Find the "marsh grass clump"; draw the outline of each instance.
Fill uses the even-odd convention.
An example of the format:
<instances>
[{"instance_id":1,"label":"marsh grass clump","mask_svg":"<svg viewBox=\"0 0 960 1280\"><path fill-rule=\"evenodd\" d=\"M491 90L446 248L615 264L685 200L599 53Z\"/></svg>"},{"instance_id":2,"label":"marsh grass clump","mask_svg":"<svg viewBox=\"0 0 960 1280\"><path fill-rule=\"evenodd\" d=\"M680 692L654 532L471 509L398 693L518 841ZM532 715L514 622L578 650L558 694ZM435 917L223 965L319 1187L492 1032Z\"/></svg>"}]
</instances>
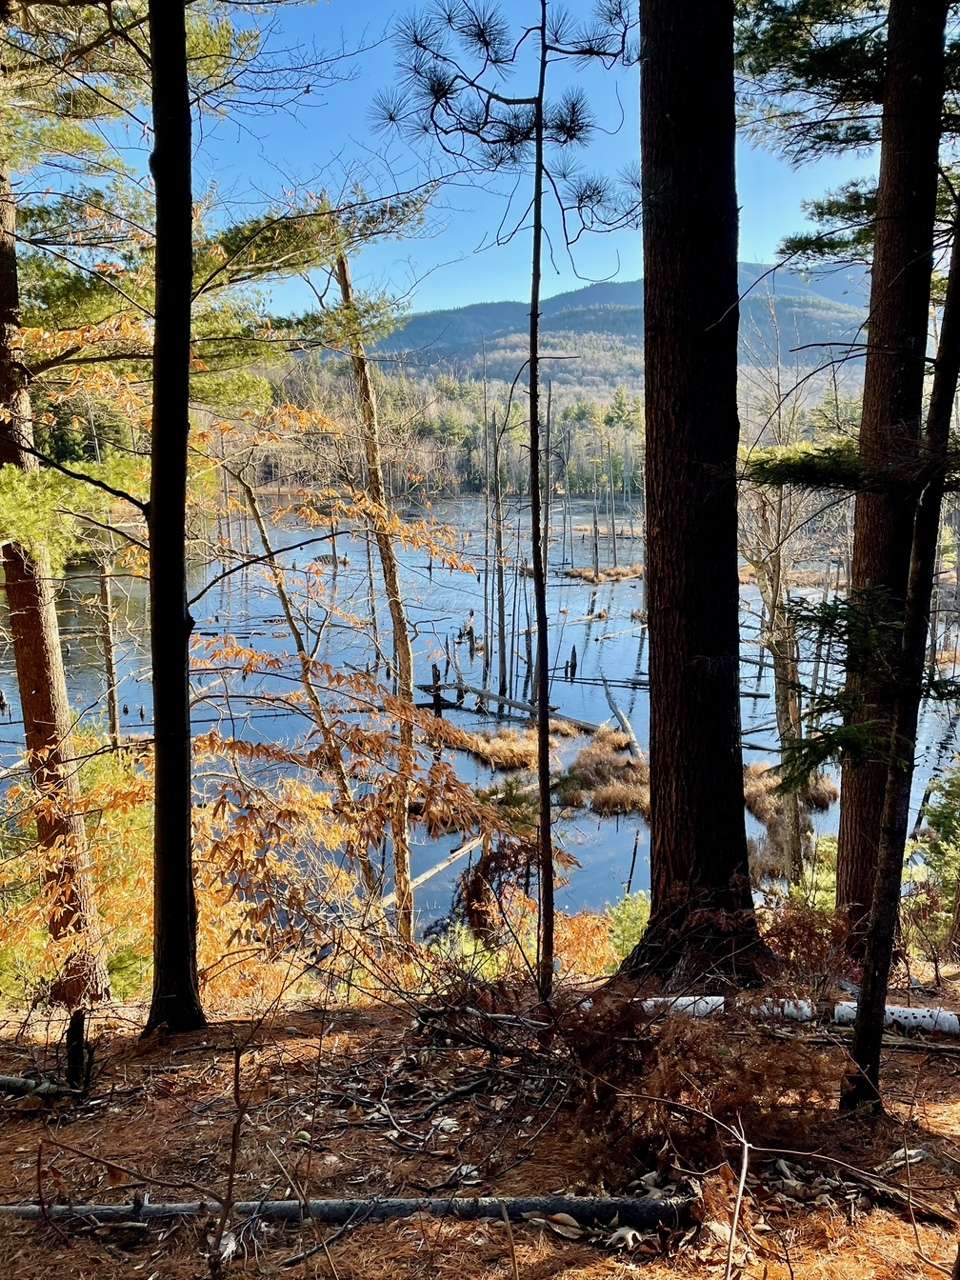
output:
<instances>
[{"instance_id":1,"label":"marsh grass clump","mask_svg":"<svg viewBox=\"0 0 960 1280\"><path fill-rule=\"evenodd\" d=\"M568 770L556 783L555 790L561 802L571 807L589 807L603 817L638 812L648 821L650 810L649 769L646 759L629 754L630 740L623 732L603 726L589 743L581 750Z\"/></svg>"},{"instance_id":2,"label":"marsh grass clump","mask_svg":"<svg viewBox=\"0 0 960 1280\"><path fill-rule=\"evenodd\" d=\"M744 768L744 796L746 809L765 829L764 840L751 842L751 860L755 873L761 876L782 875L789 869L786 796L782 788L782 779L778 770L759 763L750 763ZM827 811L836 802L839 793L835 781L825 774L812 774L799 794L800 816L804 845L812 844L813 826L810 815Z\"/></svg>"},{"instance_id":3,"label":"marsh grass clump","mask_svg":"<svg viewBox=\"0 0 960 1280\"><path fill-rule=\"evenodd\" d=\"M551 736L561 738L570 738L582 736L583 732L578 726L570 721L559 719L551 719L549 726Z\"/></svg>"},{"instance_id":4,"label":"marsh grass clump","mask_svg":"<svg viewBox=\"0 0 960 1280\"><path fill-rule=\"evenodd\" d=\"M628 580L643 579L645 571L645 565L639 562L630 565L605 567L594 571L592 567L571 567L565 570L565 577L572 579L589 583L595 585Z\"/></svg>"},{"instance_id":5,"label":"marsh grass clump","mask_svg":"<svg viewBox=\"0 0 960 1280\"><path fill-rule=\"evenodd\" d=\"M803 793L803 799L808 809L813 812L827 812L839 798L839 792L835 782L825 774L813 774L808 781Z\"/></svg>"},{"instance_id":6,"label":"marsh grass clump","mask_svg":"<svg viewBox=\"0 0 960 1280\"><path fill-rule=\"evenodd\" d=\"M537 760L537 740L534 730L506 728L498 731L475 734L464 732L465 741L462 748L493 768L508 771L534 768Z\"/></svg>"},{"instance_id":7,"label":"marsh grass clump","mask_svg":"<svg viewBox=\"0 0 960 1280\"><path fill-rule=\"evenodd\" d=\"M793 566L784 571L783 580L785 584L794 587L818 587L823 585L823 568L803 569ZM748 563L742 563L739 567L738 573L740 585L756 586L758 581L756 566Z\"/></svg>"},{"instance_id":8,"label":"marsh grass clump","mask_svg":"<svg viewBox=\"0 0 960 1280\"><path fill-rule=\"evenodd\" d=\"M761 764L751 763L744 767L744 798L747 811L763 826L769 828L783 813L782 797L778 796L777 789L780 780L777 771Z\"/></svg>"},{"instance_id":9,"label":"marsh grass clump","mask_svg":"<svg viewBox=\"0 0 960 1280\"><path fill-rule=\"evenodd\" d=\"M428 729L429 737L449 748L467 753L493 769L508 772L535 769L537 762L537 736L535 728L506 727L475 733L444 720L436 720ZM579 737L582 731L574 724L559 719L550 722L551 744L555 739Z\"/></svg>"},{"instance_id":10,"label":"marsh grass clump","mask_svg":"<svg viewBox=\"0 0 960 1280\"><path fill-rule=\"evenodd\" d=\"M632 813L639 813L648 821L650 816L650 802L649 777L648 773L645 781L614 781L597 788L591 798L591 809L602 816L611 816ZM630 773L640 773L635 768L631 768Z\"/></svg>"}]
</instances>

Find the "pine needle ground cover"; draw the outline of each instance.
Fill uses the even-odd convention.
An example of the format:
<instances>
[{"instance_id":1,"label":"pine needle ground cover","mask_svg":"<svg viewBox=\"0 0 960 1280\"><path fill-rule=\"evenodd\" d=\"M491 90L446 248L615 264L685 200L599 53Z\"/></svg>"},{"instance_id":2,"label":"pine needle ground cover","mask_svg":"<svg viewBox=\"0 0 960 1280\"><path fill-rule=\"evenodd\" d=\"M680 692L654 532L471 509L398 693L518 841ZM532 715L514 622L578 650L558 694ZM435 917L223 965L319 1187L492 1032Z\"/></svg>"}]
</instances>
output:
<instances>
[{"instance_id":1,"label":"pine needle ground cover","mask_svg":"<svg viewBox=\"0 0 960 1280\"><path fill-rule=\"evenodd\" d=\"M266 1017L226 1019L195 1035L138 1037L142 1010L120 1007L99 1012L88 1030L93 1053L90 1090L83 1099L6 1098L0 1109L0 1199L51 1203L208 1200L209 1213L171 1224L0 1221L0 1269L5 1276L201 1278L209 1276L458 1277L564 1277L689 1276L902 1278L933 1274L954 1262L960 1166L960 1050L954 1044L891 1040L885 1063L887 1115L880 1120L838 1118L834 1093L846 1052L838 1033L760 1026L746 1015L708 1022L638 1015L637 989L564 987L550 1031L528 983L460 980L428 998L325 1007L274 1007ZM511 1224L418 1217L337 1228L236 1219L219 1202L272 1199L553 1194L659 1196L681 1189L698 1199L689 1228L642 1235L616 1226L589 1228L561 1216ZM61 1021L38 1016L5 1023L0 1034L0 1072L56 1078L63 1071ZM743 1133L750 1144L743 1195L738 1197Z\"/></svg>"}]
</instances>

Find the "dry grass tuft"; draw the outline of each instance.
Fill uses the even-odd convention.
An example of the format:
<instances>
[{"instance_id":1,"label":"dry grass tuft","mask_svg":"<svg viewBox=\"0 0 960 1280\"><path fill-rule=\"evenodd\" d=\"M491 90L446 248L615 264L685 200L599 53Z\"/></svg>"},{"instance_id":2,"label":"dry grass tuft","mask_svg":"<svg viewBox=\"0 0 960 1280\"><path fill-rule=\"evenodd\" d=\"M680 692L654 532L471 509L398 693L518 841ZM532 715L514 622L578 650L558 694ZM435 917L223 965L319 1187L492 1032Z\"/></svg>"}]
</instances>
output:
<instances>
[{"instance_id":1,"label":"dry grass tuft","mask_svg":"<svg viewBox=\"0 0 960 1280\"><path fill-rule=\"evenodd\" d=\"M442 719L438 719L427 729L431 738L454 750L464 751L494 769L506 772L532 769L536 767L538 750L536 728L505 728L475 733ZM582 732L576 726L562 719L550 722L551 739L577 737Z\"/></svg>"},{"instance_id":2,"label":"dry grass tuft","mask_svg":"<svg viewBox=\"0 0 960 1280\"><path fill-rule=\"evenodd\" d=\"M784 579L786 585L798 587L818 587L823 585L824 579L824 568L803 569L794 567L786 569ZM757 585L757 573L755 567L749 564L741 564L739 568L739 581L741 585Z\"/></svg>"},{"instance_id":3,"label":"dry grass tuft","mask_svg":"<svg viewBox=\"0 0 960 1280\"><path fill-rule=\"evenodd\" d=\"M591 807L593 811L604 816L608 816L638 812L649 822L650 816L650 785L641 782L613 781L595 789L591 798Z\"/></svg>"},{"instance_id":4,"label":"dry grass tuft","mask_svg":"<svg viewBox=\"0 0 960 1280\"><path fill-rule=\"evenodd\" d=\"M535 731L531 729L520 730L507 728L502 730L475 734L463 732L467 740L462 748L492 767L504 771L535 768L537 757L537 740Z\"/></svg>"},{"instance_id":5,"label":"dry grass tuft","mask_svg":"<svg viewBox=\"0 0 960 1280\"><path fill-rule=\"evenodd\" d=\"M746 809L759 823L768 828L783 815L783 805L782 798L777 792L780 780L779 775L776 770L762 764L752 763L744 768L744 796Z\"/></svg>"},{"instance_id":6,"label":"dry grass tuft","mask_svg":"<svg viewBox=\"0 0 960 1280\"><path fill-rule=\"evenodd\" d=\"M629 565L601 568L595 572L592 567L572 567L565 570L566 577L595 585L604 583L617 582L626 580L643 579L646 567L640 562Z\"/></svg>"},{"instance_id":7,"label":"dry grass tuft","mask_svg":"<svg viewBox=\"0 0 960 1280\"><path fill-rule=\"evenodd\" d=\"M757 821L767 827L783 817L783 796L778 790L780 783L780 776L777 769L756 763L751 763L744 768L744 788L746 808ZM801 804L807 812L826 812L838 800L839 792L833 779L824 774L813 774L801 793Z\"/></svg>"},{"instance_id":8,"label":"dry grass tuft","mask_svg":"<svg viewBox=\"0 0 960 1280\"><path fill-rule=\"evenodd\" d=\"M788 845L787 816L784 795L779 791L780 777L778 770L759 763L751 763L744 768L744 794L746 810L765 828L766 834L761 842L751 842L751 865L759 875L780 875L789 871L787 852ZM808 843L814 829L809 815L814 812L826 812L838 798L838 788L831 778L823 774L816 774L811 776L800 796L800 818L804 843Z\"/></svg>"},{"instance_id":9,"label":"dry grass tuft","mask_svg":"<svg viewBox=\"0 0 960 1280\"><path fill-rule=\"evenodd\" d=\"M550 735L561 738L570 738L581 736L583 732L578 726L569 721L561 719L552 719L549 725Z\"/></svg>"},{"instance_id":10,"label":"dry grass tuft","mask_svg":"<svg viewBox=\"0 0 960 1280\"><path fill-rule=\"evenodd\" d=\"M596 813L607 816L629 813L639 813L649 820L650 807L649 770L646 760L626 754L630 744L628 735L603 725L594 737L579 753L570 768L559 781L556 788L562 802L572 807L583 807L588 804Z\"/></svg>"},{"instance_id":11,"label":"dry grass tuft","mask_svg":"<svg viewBox=\"0 0 960 1280\"><path fill-rule=\"evenodd\" d=\"M808 781L804 794L804 800L809 810L816 812L826 812L839 799L839 790L833 779L823 774L812 775Z\"/></svg>"}]
</instances>

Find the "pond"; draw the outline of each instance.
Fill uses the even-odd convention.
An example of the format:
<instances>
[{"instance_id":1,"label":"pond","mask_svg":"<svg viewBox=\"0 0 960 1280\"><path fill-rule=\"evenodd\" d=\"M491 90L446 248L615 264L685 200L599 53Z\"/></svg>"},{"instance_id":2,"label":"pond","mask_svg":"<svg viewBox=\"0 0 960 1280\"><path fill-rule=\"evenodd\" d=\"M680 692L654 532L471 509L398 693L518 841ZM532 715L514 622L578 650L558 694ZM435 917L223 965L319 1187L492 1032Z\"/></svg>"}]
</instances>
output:
<instances>
[{"instance_id":1,"label":"pond","mask_svg":"<svg viewBox=\"0 0 960 1280\"><path fill-rule=\"evenodd\" d=\"M592 561L592 504L572 499L562 519L567 532L561 537L561 503L555 502L548 599L551 622L551 705L561 714L596 724L611 720L604 679L644 748L648 742L647 635L643 581L637 577L594 585L565 576L572 548L575 565L586 568ZM193 610L200 641L230 636L245 646L290 659L289 671L230 682L204 673L195 681L194 728L199 733L217 727L225 734L257 742L294 743L310 726L305 715L269 706L270 690L287 689L297 671L280 605L261 565L224 576L197 600ZM482 637L486 516L482 499L467 497L438 499L429 510L404 512L414 519L427 514L449 528L455 546L478 570L473 574L444 567L424 549L399 549L403 595L414 639L416 683L430 684L432 663L447 669L448 653L455 656L466 685L482 685L484 657L457 639L472 613L478 637ZM325 608L314 599L312 624L325 620L317 657L344 671L367 671L374 657L368 629L351 622L369 617L366 537L342 529L337 538L338 567L313 564L319 548L294 545L322 532L289 523L273 533L290 586L304 603L307 584L322 580ZM598 909L620 898L629 882L634 890L649 886L648 829L640 817L604 818L582 809L558 825L558 841L579 863L557 895L561 910ZM58 601L70 697L81 725L105 722L105 685L96 568L81 566L69 570ZM115 634L122 726L125 734L150 734L152 719L145 583L120 576L114 582ZM754 586L742 586L742 718L745 761L775 763L777 743L769 663L758 664L758 595ZM529 553L527 506L514 500L505 511L506 594L508 631L515 616L519 636L533 611L531 582L513 567ZM951 758L956 726L947 706L927 705L923 714L914 796L916 811L930 775ZM0 718L0 747L7 766L22 752L22 728L11 645L7 639L0 648L0 683L8 708ZM446 912L461 866L457 864L422 887L416 898L420 925ZM637 513L623 508L617 512L618 560L621 566L644 560ZM459 842L459 837L431 839L414 832L413 875L429 869ZM463 710L448 714L453 721L478 730L497 722L470 711L477 699L468 693ZM463 779L487 785L495 774L461 754L456 768ZM193 567L190 590L195 596L226 567L221 562ZM526 643L521 637L515 659L515 696L525 699ZM817 834L835 833L838 807L813 817ZM234 521L233 540L259 551L255 533ZM388 609L381 593L377 605L382 645L389 636ZM574 756L584 740L563 739L557 751L563 763ZM600 567L612 565L611 540L600 536ZM564 671L575 645L577 658L575 679ZM748 830L755 836L763 831L748 814ZM809 676L811 654L801 664Z\"/></svg>"}]
</instances>

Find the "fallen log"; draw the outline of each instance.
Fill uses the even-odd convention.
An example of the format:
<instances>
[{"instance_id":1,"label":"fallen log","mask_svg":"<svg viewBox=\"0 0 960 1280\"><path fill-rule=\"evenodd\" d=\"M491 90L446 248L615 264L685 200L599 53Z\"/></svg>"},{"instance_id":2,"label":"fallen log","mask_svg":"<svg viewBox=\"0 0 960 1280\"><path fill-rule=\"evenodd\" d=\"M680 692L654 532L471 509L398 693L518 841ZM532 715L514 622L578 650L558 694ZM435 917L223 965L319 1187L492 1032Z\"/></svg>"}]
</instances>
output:
<instances>
[{"instance_id":1,"label":"fallen log","mask_svg":"<svg viewBox=\"0 0 960 1280\"><path fill-rule=\"evenodd\" d=\"M415 890L434 877L450 867L454 863L477 847L483 842L484 836L480 834L471 838L453 850L442 860L413 879L410 885L410 890ZM397 892L393 891L380 899L380 906L385 908L395 905Z\"/></svg>"},{"instance_id":2,"label":"fallen log","mask_svg":"<svg viewBox=\"0 0 960 1280\"><path fill-rule=\"evenodd\" d=\"M74 1097L80 1095L81 1090L51 1079L34 1079L23 1077L1 1075L0 1080L0 1095L4 1094L17 1096L58 1097Z\"/></svg>"},{"instance_id":3,"label":"fallen log","mask_svg":"<svg viewBox=\"0 0 960 1280\"><path fill-rule=\"evenodd\" d=\"M855 1020L858 1005L854 1001L816 1002L806 999L771 999L762 1001L756 1006L744 1005L738 1011L754 1014L761 1018L777 1018L800 1023L832 1022L841 1026L851 1025ZM898 1006L886 1005L884 1011L884 1026L927 1031L960 1037L960 1015L944 1007ZM644 998L641 1003L644 1013L669 1015L674 1014L701 1018L738 1010L737 1001L718 995L686 996L680 995Z\"/></svg>"},{"instance_id":4,"label":"fallen log","mask_svg":"<svg viewBox=\"0 0 960 1280\"><path fill-rule=\"evenodd\" d=\"M607 678L602 676L603 685L608 704L622 731L629 740L629 751L631 756L638 761L643 759L642 752L630 720L614 700Z\"/></svg>"},{"instance_id":5,"label":"fallen log","mask_svg":"<svg viewBox=\"0 0 960 1280\"><path fill-rule=\"evenodd\" d=\"M456 684L446 683L439 686L439 691L460 690L475 696L485 703L501 704L509 708L525 712L533 719L536 715L536 708L533 704L508 697L500 697L497 693L468 684ZM587 733L596 733L600 726L591 722L580 720L562 713L550 706L550 718L571 724ZM435 689L434 685L421 684L416 687L423 691L433 693Z\"/></svg>"},{"instance_id":6,"label":"fallen log","mask_svg":"<svg viewBox=\"0 0 960 1280\"><path fill-rule=\"evenodd\" d=\"M235 1217L297 1223L308 1219L332 1225L388 1220L422 1215L468 1219L508 1217L521 1222L531 1217L566 1214L583 1224L630 1226L640 1230L651 1230L661 1226L681 1227L692 1221L694 1208L700 1203L697 1197L672 1197L660 1199L552 1195L523 1197L444 1197L397 1199L241 1201L230 1206ZM93 1219L103 1222L145 1222L223 1213L223 1205L214 1200L163 1203L146 1200L117 1204L88 1204L28 1203L0 1205L0 1217L33 1220Z\"/></svg>"}]
</instances>

